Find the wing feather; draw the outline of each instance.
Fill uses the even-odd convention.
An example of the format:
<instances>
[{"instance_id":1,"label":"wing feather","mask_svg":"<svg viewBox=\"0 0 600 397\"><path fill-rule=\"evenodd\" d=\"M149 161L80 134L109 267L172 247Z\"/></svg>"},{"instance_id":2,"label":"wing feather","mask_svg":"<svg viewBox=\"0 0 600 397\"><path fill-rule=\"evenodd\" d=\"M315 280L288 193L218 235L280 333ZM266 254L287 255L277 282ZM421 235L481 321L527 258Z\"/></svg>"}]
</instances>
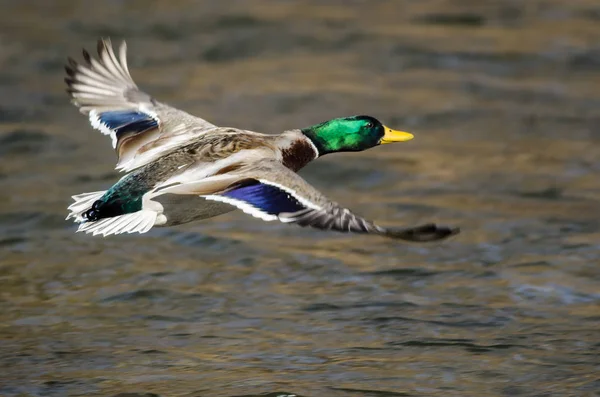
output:
<instances>
[{"instance_id":1,"label":"wing feather","mask_svg":"<svg viewBox=\"0 0 600 397\"><path fill-rule=\"evenodd\" d=\"M93 57L84 49L83 56L85 63L80 64L69 57L66 69L67 76L65 80L68 86L67 91L80 111L88 116L93 127L106 135L110 136L118 156L117 169L129 171L146 164L162 156L167 152L187 143L199 135L216 127L212 123L156 101L149 95L139 89L129 73L126 57L126 43L122 43L116 55L110 40L98 40L98 58ZM121 122L129 117L128 122Z\"/></svg>"},{"instance_id":2,"label":"wing feather","mask_svg":"<svg viewBox=\"0 0 600 397\"><path fill-rule=\"evenodd\" d=\"M430 224L406 228L385 228L363 218L327 198L297 175L277 161L266 160L237 171L238 180L220 192L202 195L205 199L228 203L255 217L265 220L278 220L284 223L292 223L304 227L311 227L323 230L332 230L342 232L376 234L407 241L420 242L441 240L460 231L458 229Z\"/></svg>"}]
</instances>

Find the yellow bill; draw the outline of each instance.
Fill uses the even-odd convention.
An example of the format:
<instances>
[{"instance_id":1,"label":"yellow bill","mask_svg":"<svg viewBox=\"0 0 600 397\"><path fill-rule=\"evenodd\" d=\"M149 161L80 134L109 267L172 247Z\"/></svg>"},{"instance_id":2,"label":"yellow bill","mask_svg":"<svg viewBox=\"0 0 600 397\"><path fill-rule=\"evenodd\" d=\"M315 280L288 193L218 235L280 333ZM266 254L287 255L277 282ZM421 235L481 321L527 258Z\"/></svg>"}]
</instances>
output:
<instances>
[{"instance_id":1,"label":"yellow bill","mask_svg":"<svg viewBox=\"0 0 600 397\"><path fill-rule=\"evenodd\" d=\"M385 134L381 140L381 144L387 144L397 142L407 141L414 138L413 134L407 132L394 130L384 125Z\"/></svg>"}]
</instances>

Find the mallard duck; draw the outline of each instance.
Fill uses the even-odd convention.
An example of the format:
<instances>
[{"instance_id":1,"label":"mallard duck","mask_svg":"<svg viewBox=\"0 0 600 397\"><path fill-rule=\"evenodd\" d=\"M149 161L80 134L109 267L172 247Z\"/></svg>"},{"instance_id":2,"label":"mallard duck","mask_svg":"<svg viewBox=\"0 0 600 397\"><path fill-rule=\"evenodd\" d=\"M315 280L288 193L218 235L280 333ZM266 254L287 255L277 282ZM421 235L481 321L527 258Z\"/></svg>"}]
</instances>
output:
<instances>
[{"instance_id":1,"label":"mallard duck","mask_svg":"<svg viewBox=\"0 0 600 397\"><path fill-rule=\"evenodd\" d=\"M145 233L155 226L171 226L216 216L237 209L265 221L274 221L342 232L369 233L410 241L436 241L457 233L458 229L430 224L406 228L385 228L362 218L324 196L296 173L308 163L329 153L361 151L383 144L406 141L413 138L413 134L390 129L372 116L359 116L338 118L305 128L289 130L275 136L234 128L216 126L207 121L162 103L140 90L130 75L126 59L126 42L121 43L117 57L109 39L98 41L98 58L92 57L83 49L84 64L69 58L66 68L68 91L73 103L88 117L93 128L110 137L118 157L116 169L127 173L108 190L75 195L68 217L79 223L78 231L104 236L123 233Z\"/></svg>"}]
</instances>

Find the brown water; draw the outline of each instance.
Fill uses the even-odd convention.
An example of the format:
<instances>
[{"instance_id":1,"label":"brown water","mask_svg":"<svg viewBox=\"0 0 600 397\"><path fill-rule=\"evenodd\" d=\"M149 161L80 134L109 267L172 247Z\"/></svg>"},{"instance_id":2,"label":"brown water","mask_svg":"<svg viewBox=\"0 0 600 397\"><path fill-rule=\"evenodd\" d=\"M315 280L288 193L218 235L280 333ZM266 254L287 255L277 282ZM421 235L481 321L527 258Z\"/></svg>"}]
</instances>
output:
<instances>
[{"instance_id":1,"label":"brown water","mask_svg":"<svg viewBox=\"0 0 600 397\"><path fill-rule=\"evenodd\" d=\"M596 0L268 1L0 1L0 394L4 396L113 396L123 392L163 396L243 396L293 394L301 396L599 396L600 380L600 3ZM441 244L408 245L382 238L327 233L262 222L238 213L145 235L98 238L74 233L74 225L63 220L72 194L106 188L118 178L109 141L89 127L64 94L62 63L68 55L77 55L82 45L93 48L98 35L129 40L131 72L140 85L156 97L220 124L270 132L310 125L334 117L366 113L417 135L414 141L354 154L330 155L301 173L329 196L368 217L393 226L432 221L460 226L464 233Z\"/></svg>"}]
</instances>

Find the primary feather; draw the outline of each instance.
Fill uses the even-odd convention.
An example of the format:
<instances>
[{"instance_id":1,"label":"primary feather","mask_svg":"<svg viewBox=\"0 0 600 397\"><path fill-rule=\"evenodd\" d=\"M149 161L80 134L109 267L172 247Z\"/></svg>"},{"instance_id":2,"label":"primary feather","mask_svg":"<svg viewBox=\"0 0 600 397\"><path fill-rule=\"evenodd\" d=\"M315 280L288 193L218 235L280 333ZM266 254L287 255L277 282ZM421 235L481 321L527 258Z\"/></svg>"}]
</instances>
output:
<instances>
[{"instance_id":1,"label":"primary feather","mask_svg":"<svg viewBox=\"0 0 600 397\"><path fill-rule=\"evenodd\" d=\"M93 58L87 51L83 50L84 63L81 64L70 58L66 68L67 76L65 80L68 86L67 91L80 111L88 116L92 127L110 137L118 156L117 170L130 171L155 160L167 152L185 143L194 137L216 127L205 120L156 101L148 94L139 89L129 73L126 57L127 48L124 41L121 45L118 58L109 40L99 40L98 45L98 59Z\"/></svg>"}]
</instances>

